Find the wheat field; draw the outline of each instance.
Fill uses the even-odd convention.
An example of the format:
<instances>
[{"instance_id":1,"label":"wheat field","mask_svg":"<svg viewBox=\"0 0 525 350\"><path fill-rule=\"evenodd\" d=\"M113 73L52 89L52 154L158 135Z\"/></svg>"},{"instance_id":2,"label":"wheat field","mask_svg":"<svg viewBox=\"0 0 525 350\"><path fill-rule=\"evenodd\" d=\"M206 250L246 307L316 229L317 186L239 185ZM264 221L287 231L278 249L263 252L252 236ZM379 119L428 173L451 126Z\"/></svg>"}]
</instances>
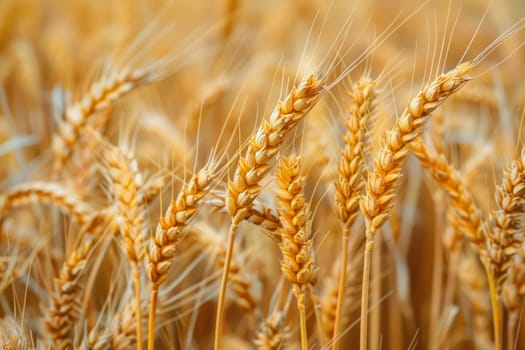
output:
<instances>
[{"instance_id":1,"label":"wheat field","mask_svg":"<svg viewBox=\"0 0 525 350\"><path fill-rule=\"evenodd\" d=\"M525 295L525 131L525 5L522 1L312 0L193 0L0 0L0 341L3 349L334 349L520 349L525 347L525 327L522 323Z\"/></svg>"}]
</instances>

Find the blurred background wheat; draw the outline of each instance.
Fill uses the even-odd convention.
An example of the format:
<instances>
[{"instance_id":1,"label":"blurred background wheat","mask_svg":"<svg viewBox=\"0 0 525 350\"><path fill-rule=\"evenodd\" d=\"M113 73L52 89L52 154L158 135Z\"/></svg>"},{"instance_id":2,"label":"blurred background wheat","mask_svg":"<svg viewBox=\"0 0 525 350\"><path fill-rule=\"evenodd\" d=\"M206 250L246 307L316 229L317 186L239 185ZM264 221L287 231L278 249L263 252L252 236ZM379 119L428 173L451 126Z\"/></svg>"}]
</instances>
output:
<instances>
[{"instance_id":1,"label":"blurred background wheat","mask_svg":"<svg viewBox=\"0 0 525 350\"><path fill-rule=\"evenodd\" d=\"M525 97L524 4L520 1L423 1L223 0L217 1L115 0L1 0L0 11L0 341L6 349L518 349L525 346L521 318L525 293L525 251L522 220L525 209L525 159L523 125Z\"/></svg>"}]
</instances>

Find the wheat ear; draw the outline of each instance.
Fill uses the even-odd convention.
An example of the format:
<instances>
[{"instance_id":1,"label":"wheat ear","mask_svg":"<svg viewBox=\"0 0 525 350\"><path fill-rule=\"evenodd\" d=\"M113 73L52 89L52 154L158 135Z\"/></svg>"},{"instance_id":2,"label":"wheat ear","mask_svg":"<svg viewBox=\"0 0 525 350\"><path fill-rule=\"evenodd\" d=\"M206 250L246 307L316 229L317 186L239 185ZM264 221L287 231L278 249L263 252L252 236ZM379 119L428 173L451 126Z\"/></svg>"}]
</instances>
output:
<instances>
[{"instance_id":1,"label":"wheat ear","mask_svg":"<svg viewBox=\"0 0 525 350\"><path fill-rule=\"evenodd\" d=\"M480 257L486 256L487 246L487 239L483 227L480 209L475 204L472 197L463 182L459 174L455 168L447 162L443 155L438 156L434 154L421 143L413 146L413 152L419 159L423 166L431 171L433 177L439 185L445 189L452 200L455 214L460 228L464 236L467 237ZM483 264L486 273L489 286L492 306L495 343L496 349L501 349L502 336L501 307L498 297L497 284L493 274L486 263Z\"/></svg>"},{"instance_id":2,"label":"wheat ear","mask_svg":"<svg viewBox=\"0 0 525 350\"><path fill-rule=\"evenodd\" d=\"M258 350L277 350L284 349L287 336L287 332L285 322L285 313L282 311L274 311L266 318L262 322L256 334L256 338L254 342Z\"/></svg>"},{"instance_id":3,"label":"wheat ear","mask_svg":"<svg viewBox=\"0 0 525 350\"><path fill-rule=\"evenodd\" d=\"M484 231L487 239L487 249L482 251L482 260L489 269L494 277L498 294L498 296L501 292L501 287L507 276L508 271L512 258L523 242L523 226L520 219L525 210L525 149L523 149L520 158L513 161L511 165L505 169L501 185L497 187L495 196L497 209L493 211L484 227Z\"/></svg>"},{"instance_id":4,"label":"wheat ear","mask_svg":"<svg viewBox=\"0 0 525 350\"><path fill-rule=\"evenodd\" d=\"M338 350L338 342L345 296L346 276L348 260L348 250L351 227L359 212L359 200L361 192L365 185L366 167L364 156L366 144L367 125L372 118L375 99L375 82L369 78L362 78L359 82L353 85L349 94L353 102L349 110L349 118L344 120L347 131L343 138L345 146L341 153L341 157L338 167L338 178L335 183L336 193L336 205L338 217L343 222L341 255L342 255L337 303L335 314L333 341L333 350Z\"/></svg>"},{"instance_id":5,"label":"wheat ear","mask_svg":"<svg viewBox=\"0 0 525 350\"><path fill-rule=\"evenodd\" d=\"M67 349L72 347L72 331L74 324L78 317L79 301L79 293L82 289L82 285L80 279L83 275L87 260L96 240L100 236L104 229L102 216L96 216L84 229L81 244L70 254L60 270L58 278L55 279L55 290L51 298L51 302L47 313L45 322L47 330L56 346L61 349Z\"/></svg>"},{"instance_id":6,"label":"wheat ear","mask_svg":"<svg viewBox=\"0 0 525 350\"><path fill-rule=\"evenodd\" d=\"M90 207L79 198L69 189L59 183L47 182L40 182L36 181L17 185L7 191L4 195L0 197L0 225L10 210L20 206L38 203L42 203L51 204L74 217L81 226L88 221L90 215L93 211Z\"/></svg>"},{"instance_id":7,"label":"wheat ear","mask_svg":"<svg viewBox=\"0 0 525 350\"><path fill-rule=\"evenodd\" d=\"M300 315L301 350L308 350L308 341L306 325L306 308L304 303L305 293L309 291L317 279L317 268L313 259L313 249L311 237L307 224L309 220L308 206L304 196L304 187L305 177L301 175L301 159L294 156L281 159L275 176L278 186L278 194L279 212L281 224L280 232L282 241L279 246L282 254L281 269L286 279L293 285L293 289Z\"/></svg>"},{"instance_id":8,"label":"wheat ear","mask_svg":"<svg viewBox=\"0 0 525 350\"><path fill-rule=\"evenodd\" d=\"M146 207L144 199L143 177L138 167L138 163L134 158L131 152L125 152L121 148L105 143L101 140L103 161L106 167L106 171L109 178L113 196L117 207L117 215L115 219L120 231L125 248L126 255L130 261L132 269L132 274L135 290L136 309L137 317L137 345L139 350L142 350L142 325L140 321L142 318L140 302L141 286L140 276L141 264L141 260L144 254L144 240L148 232L146 217Z\"/></svg>"},{"instance_id":9,"label":"wheat ear","mask_svg":"<svg viewBox=\"0 0 525 350\"><path fill-rule=\"evenodd\" d=\"M81 134L91 119L96 113L107 109L110 105L123 96L139 86L151 80L150 75L144 70L133 70L124 69L111 75L104 77L92 85L88 93L83 96L80 101L67 107L65 113L65 119L59 123L57 132L53 137L52 146L56 155L55 168L57 170L68 161Z\"/></svg>"},{"instance_id":10,"label":"wheat ear","mask_svg":"<svg viewBox=\"0 0 525 350\"><path fill-rule=\"evenodd\" d=\"M150 309L148 327L148 350L154 350L155 326L155 318L157 299L160 286L166 279L174 258L176 249L178 244L183 238L184 230L191 219L203 203L203 198L207 193L213 178L213 173L210 168L205 167L192 177L188 183L184 185L176 199L171 202L164 215L159 218L159 222L156 228L154 237L151 239L147 253L147 265L148 275L152 284L152 289L150 301Z\"/></svg>"},{"instance_id":11,"label":"wheat ear","mask_svg":"<svg viewBox=\"0 0 525 350\"><path fill-rule=\"evenodd\" d=\"M423 130L423 125L430 115L444 100L462 87L469 79L469 75L473 68L473 63L465 62L448 72L440 75L433 81L422 89L416 97L412 98L403 112L397 119L395 125L385 136L380 147L375 155L373 169L369 172L365 195L360 201L361 210L365 216L366 230L366 238L363 271L363 280L360 328L360 350L367 350L368 297L371 253L374 245L374 237L377 231L384 223L388 219L395 195L395 190L401 176L401 166L409 151L408 147Z\"/></svg>"},{"instance_id":12,"label":"wheat ear","mask_svg":"<svg viewBox=\"0 0 525 350\"><path fill-rule=\"evenodd\" d=\"M249 211L251 203L256 199L262 189L260 183L271 167L271 162L287 134L298 124L319 99L324 88L324 82L311 75L288 94L283 101L280 101L268 120L264 120L262 124L250 140L245 156L240 157L232 180L228 183L225 203L226 208L232 219L228 235L227 250L221 281L217 307L214 344L214 350L220 350L220 335L225 296L231 259L236 234L239 223L245 218Z\"/></svg>"}]
</instances>

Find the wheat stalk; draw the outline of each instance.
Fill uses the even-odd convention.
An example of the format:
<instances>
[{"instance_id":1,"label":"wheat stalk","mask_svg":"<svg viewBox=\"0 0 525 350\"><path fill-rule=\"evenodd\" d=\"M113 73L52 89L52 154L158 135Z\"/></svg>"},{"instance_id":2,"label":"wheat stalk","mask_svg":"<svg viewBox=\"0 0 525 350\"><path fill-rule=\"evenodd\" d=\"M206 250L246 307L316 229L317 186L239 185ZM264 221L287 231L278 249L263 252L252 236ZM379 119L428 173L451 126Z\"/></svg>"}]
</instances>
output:
<instances>
[{"instance_id":1,"label":"wheat stalk","mask_svg":"<svg viewBox=\"0 0 525 350\"><path fill-rule=\"evenodd\" d=\"M416 97L412 98L403 112L397 119L395 125L385 136L379 149L375 155L373 168L368 174L368 179L366 187L366 193L360 201L360 206L366 220L366 239L363 272L363 282L361 312L360 343L360 350L367 350L368 290L371 253L373 248L375 234L384 223L388 219L395 195L395 190L401 176L401 166L409 151L408 147L421 134L425 122L433 111L448 97L460 89L469 79L469 75L473 68L473 63L465 62L448 72L440 75L433 81L422 89Z\"/></svg>"},{"instance_id":2,"label":"wheat stalk","mask_svg":"<svg viewBox=\"0 0 525 350\"><path fill-rule=\"evenodd\" d=\"M144 254L144 241L147 236L148 228L146 217L146 204L144 198L143 176L139 169L138 164L131 152L126 152L121 148L107 143L96 132L91 132L91 136L99 138L100 149L102 161L105 166L105 173L110 180L111 191L116 207L116 216L114 220L120 231L126 254L131 264L135 291L137 322L136 328L138 349L142 350L142 326L140 322L142 318L141 309L141 283L140 279L141 269L141 260Z\"/></svg>"},{"instance_id":3,"label":"wheat stalk","mask_svg":"<svg viewBox=\"0 0 525 350\"><path fill-rule=\"evenodd\" d=\"M150 309L148 329L148 349L153 350L154 346L154 329L157 298L160 286L166 279L174 258L176 249L179 242L183 239L184 230L191 219L203 203L203 198L207 194L213 178L213 170L209 167L205 167L192 177L188 183L184 185L176 199L171 202L164 215L159 218L159 223L156 228L154 237L152 237L147 254L147 265L148 275L152 284L152 290L150 302Z\"/></svg>"},{"instance_id":4,"label":"wheat stalk","mask_svg":"<svg viewBox=\"0 0 525 350\"><path fill-rule=\"evenodd\" d=\"M87 262L88 256L91 252L97 240L105 229L102 216L96 216L84 229L83 231L81 244L74 250L70 254L62 266L58 276L55 280L55 290L51 298L49 309L47 311L45 322L47 330L51 337L55 346L61 349L67 349L72 347L72 341L71 334L75 322L79 315L79 293L82 289L81 278L83 275Z\"/></svg>"},{"instance_id":5,"label":"wheat stalk","mask_svg":"<svg viewBox=\"0 0 525 350\"><path fill-rule=\"evenodd\" d=\"M236 234L239 223L245 218L249 211L250 206L260 193L261 189L260 183L271 167L271 161L277 152L285 137L303 118L319 99L324 87L324 82L311 75L290 92L283 101L280 101L268 120L264 120L260 127L250 139L245 156L240 157L232 180L228 182L225 204L226 209L231 217L232 221L228 235L227 250L221 281L217 308L214 345L214 350L220 350L220 335L225 296L231 259Z\"/></svg>"},{"instance_id":6,"label":"wheat stalk","mask_svg":"<svg viewBox=\"0 0 525 350\"><path fill-rule=\"evenodd\" d=\"M349 94L353 103L349 109L349 118L344 119L347 131L343 138L345 146L341 153L341 158L338 165L338 177L335 183L336 193L335 201L338 215L343 224L341 254L342 255L337 304L335 315L333 339L333 349L337 350L342 314L344 306L344 301L346 281L346 266L348 262L348 250L350 231L351 227L359 212L359 201L362 190L365 185L366 169L365 156L364 152L367 144L366 136L369 122L372 118L375 100L375 81L365 77L353 85Z\"/></svg>"},{"instance_id":7,"label":"wheat stalk","mask_svg":"<svg viewBox=\"0 0 525 350\"><path fill-rule=\"evenodd\" d=\"M301 349L308 350L308 341L306 325L306 308L304 303L305 293L309 291L317 280L317 268L313 259L313 248L311 235L307 226L309 220L308 205L304 196L304 187L305 177L301 176L301 158L292 155L281 159L275 177L278 187L277 199L280 207L279 214L281 224L280 233L282 241L279 245L282 254L281 269L286 279L293 285L293 289L300 315Z\"/></svg>"}]
</instances>

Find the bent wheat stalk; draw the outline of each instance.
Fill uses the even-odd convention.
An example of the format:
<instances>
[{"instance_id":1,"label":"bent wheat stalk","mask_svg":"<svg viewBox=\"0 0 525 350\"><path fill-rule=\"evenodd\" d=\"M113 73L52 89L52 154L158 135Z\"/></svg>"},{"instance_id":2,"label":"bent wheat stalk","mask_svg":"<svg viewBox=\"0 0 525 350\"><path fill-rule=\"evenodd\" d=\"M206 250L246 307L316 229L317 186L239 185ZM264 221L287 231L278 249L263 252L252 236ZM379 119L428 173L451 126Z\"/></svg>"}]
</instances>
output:
<instances>
[{"instance_id":1,"label":"bent wheat stalk","mask_svg":"<svg viewBox=\"0 0 525 350\"><path fill-rule=\"evenodd\" d=\"M408 146L422 133L424 124L430 115L444 100L462 87L468 80L474 65L469 62L464 62L449 72L440 75L433 81L422 89L416 97L412 98L403 112L397 119L395 125L385 136L380 147L375 156L373 168L369 173L366 188L366 194L360 199L360 207L365 217L366 229L366 238L363 269L363 282L361 306L360 345L361 350L367 350L368 292L369 294L370 263L374 242L374 238L377 231L389 217L395 193L401 174L402 164L409 151Z\"/></svg>"},{"instance_id":2,"label":"bent wheat stalk","mask_svg":"<svg viewBox=\"0 0 525 350\"><path fill-rule=\"evenodd\" d=\"M375 99L375 82L368 78L362 78L358 83L354 84L349 94L353 102L349 111L350 117L344 120L348 132L343 137L345 146L341 153L341 157L338 167L338 178L335 183L336 193L336 205L338 217L343 222L341 255L342 255L337 302L334 325L333 339L333 350L337 350L341 321L345 293L347 265L348 265L348 252L350 229L359 212L359 198L365 185L366 166L364 156L365 148L367 143L366 136L367 125L372 116Z\"/></svg>"},{"instance_id":3,"label":"bent wheat stalk","mask_svg":"<svg viewBox=\"0 0 525 350\"><path fill-rule=\"evenodd\" d=\"M280 230L282 241L279 246L282 254L281 269L286 279L293 284L293 291L296 298L300 317L301 350L308 350L308 342L306 322L306 308L304 301L306 292L310 291L317 279L317 268L313 259L313 249L311 235L307 226L309 220L308 205L304 196L304 187L305 177L301 175L301 159L294 156L286 158L281 158L276 175L276 181L278 185L278 197L281 226Z\"/></svg>"},{"instance_id":4,"label":"bent wheat stalk","mask_svg":"<svg viewBox=\"0 0 525 350\"><path fill-rule=\"evenodd\" d=\"M268 120L264 120L262 124L250 140L245 156L240 157L232 180L228 182L225 203L225 207L232 219L229 231L225 261L221 279L216 316L214 344L214 349L219 350L221 326L228 276L235 238L239 223L243 220L249 212L250 206L260 193L261 189L260 183L271 167L271 162L287 134L296 126L318 101L324 88L324 81L318 79L314 76L310 76L288 94L283 101L280 101Z\"/></svg>"},{"instance_id":5,"label":"bent wheat stalk","mask_svg":"<svg viewBox=\"0 0 525 350\"><path fill-rule=\"evenodd\" d=\"M211 183L213 178L213 172L209 167L205 167L192 177L188 183L184 185L176 199L171 202L164 215L159 218L159 222L156 228L154 237L151 239L147 253L147 270L152 286L148 327L148 350L154 350L155 330L155 317L158 293L160 286L168 277L168 273L173 261L178 244L184 237L184 230L189 222L196 214L198 209L203 203L203 199L208 192Z\"/></svg>"}]
</instances>

